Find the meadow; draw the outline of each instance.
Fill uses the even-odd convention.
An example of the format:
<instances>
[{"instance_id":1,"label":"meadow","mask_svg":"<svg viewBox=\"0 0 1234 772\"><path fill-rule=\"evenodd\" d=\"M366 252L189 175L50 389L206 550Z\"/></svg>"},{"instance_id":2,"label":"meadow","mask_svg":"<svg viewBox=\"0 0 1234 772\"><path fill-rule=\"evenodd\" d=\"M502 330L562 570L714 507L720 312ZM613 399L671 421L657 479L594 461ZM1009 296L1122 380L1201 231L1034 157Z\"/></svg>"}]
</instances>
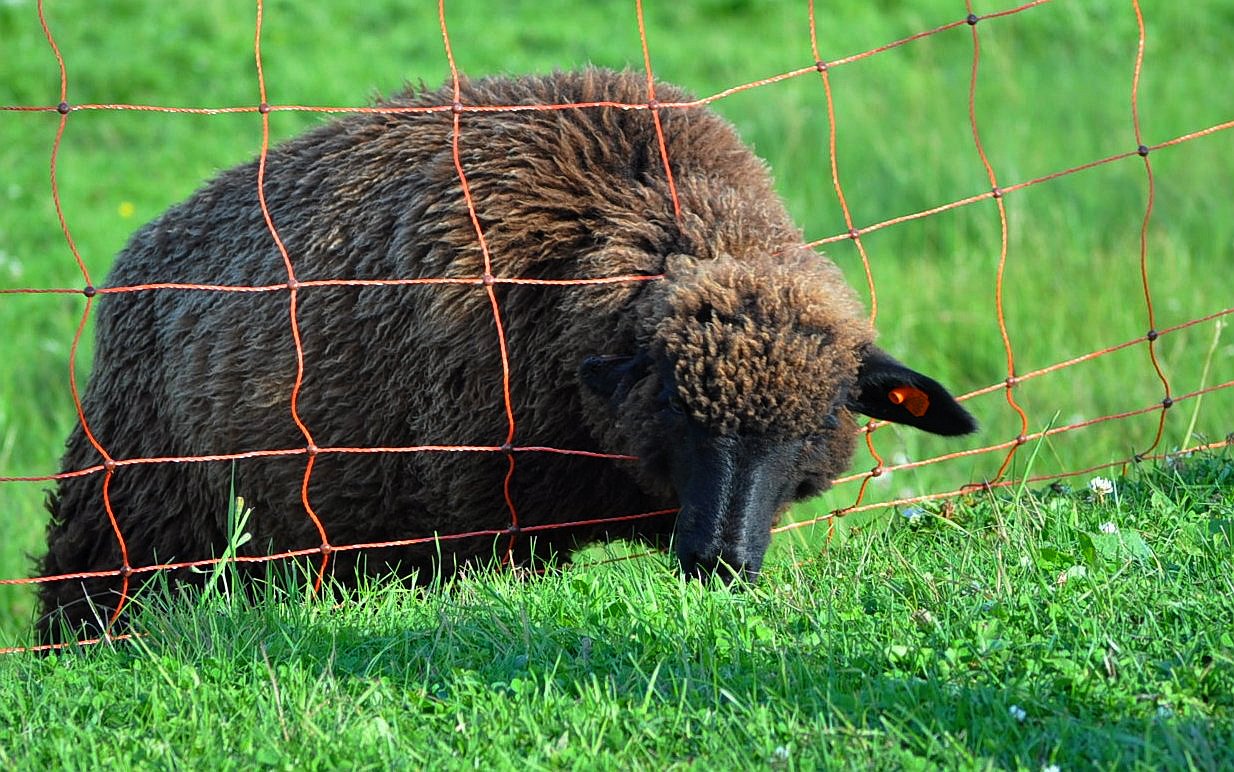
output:
<instances>
[{"instance_id":1,"label":"meadow","mask_svg":"<svg viewBox=\"0 0 1234 772\"><path fill-rule=\"evenodd\" d=\"M835 548L784 551L756 586L739 593L678 580L666 558L623 561L529 578L499 571L421 593L378 581L340 603L312 596L291 577L248 598L229 592L233 581L224 570L195 603L146 595L139 625L148 637L46 657L25 654L0 657L0 761L6 768L385 769L397 768L760 769L1227 769L1234 761L1234 604L1234 458L1194 458L1106 486L1047 489L962 501L947 519L923 514L857 533Z\"/></svg>"},{"instance_id":2,"label":"meadow","mask_svg":"<svg viewBox=\"0 0 1234 772\"><path fill-rule=\"evenodd\" d=\"M825 525L779 535L766 583L744 594L679 584L669 561L657 557L567 570L537 579L485 574L429 596L378 585L341 607L273 588L265 605L221 594L146 617L153 634L142 641L50 658L0 657L0 759L8 766L97 766L85 748L104 736L125 765L336 766L352 759L373 766L529 758L544 766L710 765L927 765L1216 767L1231 763L1231 474L1228 454L1132 468L1110 496L1087 489L1088 474L1055 489L1038 484L913 510L872 510ZM1002 305L1018 374L1142 337L1150 329L1139 259L1148 188L1143 159L1134 156L1005 194L1009 230ZM981 139L1002 188L1136 148L1130 98L1139 32L1131 2L1055 2L977 23L981 52L974 107ZM969 121L972 30L963 25L832 69L838 175L859 228L990 191ZM962 392L1002 383L1009 373L994 300L1002 237L996 203L987 199L866 233L882 345ZM65 59L70 103L221 107L256 104L253 4L218 0L189 4L48 2L47 19ZM83 110L70 113L57 164L62 209L92 280L98 284L129 234L220 170L252 158L260 147L260 115ZM435 85L448 77L435 3L265 2L262 58L271 104L355 106L414 81ZM1160 330L1232 307L1234 129L1153 151L1154 204L1145 244L1156 326ZM645 3L650 57L657 75L704 95L813 64L806 4L750 0ZM81 295L0 294L0 477L51 474L75 416L67 379L71 344L85 304ZM643 67L633 1L444 3L455 56L466 74L540 72L583 65ZM1147 146L1234 119L1234 78L1227 63L1234 9L1219 0L1148 5L1138 113ZM712 104L766 160L807 239L826 239L848 230L831 180L827 104L819 75L811 73L721 98ZM48 171L58 113L0 111L0 288L84 287L52 207ZM1017 385L1031 432L1153 406L1166 396L1143 343ZM964 17L963 2L819 2L816 22L823 59L837 60ZM1154 411L1025 444L1006 477L1055 474L1123 460L1152 446L1160 413ZM31 0L0 3L0 105L55 105L60 74ZM1174 397L1234 379L1234 344L1220 319L1161 336L1155 347ZM968 401L983 430L963 443L880 429L873 444L890 465L1013 440L1022 429L999 389ZM30 576L42 540L44 483L0 483L0 579ZM1005 450L884 474L870 483L866 502L948 491L995 475ZM1176 402L1155 454L1224 438L1234 429L1234 388ZM34 603L29 586L0 586L0 645L27 644ZM824 247L868 299L865 271L854 243L844 238ZM328 117L280 110L269 115L276 142ZM793 513L809 519L854 502L854 481ZM89 328L76 364L83 379L90 363ZM977 2L979 15L1012 5ZM863 451L853 471L874 466Z\"/></svg>"}]
</instances>

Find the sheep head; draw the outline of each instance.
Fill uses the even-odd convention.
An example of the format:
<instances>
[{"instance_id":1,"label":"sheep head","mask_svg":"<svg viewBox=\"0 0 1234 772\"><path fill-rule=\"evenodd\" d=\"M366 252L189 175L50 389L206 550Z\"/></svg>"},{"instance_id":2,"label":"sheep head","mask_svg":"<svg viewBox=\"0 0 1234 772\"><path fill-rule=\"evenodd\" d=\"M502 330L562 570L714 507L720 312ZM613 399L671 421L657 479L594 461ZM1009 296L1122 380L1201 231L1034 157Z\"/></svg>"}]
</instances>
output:
<instances>
[{"instance_id":1,"label":"sheep head","mask_svg":"<svg viewBox=\"0 0 1234 772\"><path fill-rule=\"evenodd\" d=\"M675 548L686 574L754 578L760 570L774 522L790 504L826 490L851 462L857 431L853 412L915 426L941 435L972 432L976 423L939 383L893 360L873 344L874 333L853 293L833 264L806 249L774 261L670 257L665 278L651 299L644 343L632 354L588 357L580 372L583 382L607 399L640 456L642 477L654 486L670 488L681 506L674 532Z\"/></svg>"}]
</instances>

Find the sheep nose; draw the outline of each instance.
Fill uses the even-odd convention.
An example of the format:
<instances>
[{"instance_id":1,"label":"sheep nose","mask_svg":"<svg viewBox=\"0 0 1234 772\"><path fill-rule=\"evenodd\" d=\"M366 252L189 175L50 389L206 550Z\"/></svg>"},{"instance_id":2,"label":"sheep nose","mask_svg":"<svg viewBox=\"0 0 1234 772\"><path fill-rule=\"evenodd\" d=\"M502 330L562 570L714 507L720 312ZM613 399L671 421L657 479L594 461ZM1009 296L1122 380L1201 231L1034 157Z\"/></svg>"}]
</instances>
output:
<instances>
[{"instance_id":1,"label":"sheep nose","mask_svg":"<svg viewBox=\"0 0 1234 772\"><path fill-rule=\"evenodd\" d=\"M718 580L727 586L738 580L753 581L758 577L759 569L724 555L705 556L697 554L683 554L679 556L684 575L701 581Z\"/></svg>"}]
</instances>

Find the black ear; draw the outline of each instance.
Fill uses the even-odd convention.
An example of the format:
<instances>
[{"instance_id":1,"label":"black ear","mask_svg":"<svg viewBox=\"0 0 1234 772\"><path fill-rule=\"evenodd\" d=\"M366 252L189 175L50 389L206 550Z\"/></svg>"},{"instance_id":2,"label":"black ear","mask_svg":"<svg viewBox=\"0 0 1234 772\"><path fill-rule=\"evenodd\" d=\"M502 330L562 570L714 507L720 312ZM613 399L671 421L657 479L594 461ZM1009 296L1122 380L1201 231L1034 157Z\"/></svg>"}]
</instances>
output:
<instances>
[{"instance_id":1,"label":"black ear","mask_svg":"<svg viewBox=\"0 0 1234 772\"><path fill-rule=\"evenodd\" d=\"M936 434L952 436L973 432L977 427L975 420L938 382L905 366L875 346L869 346L859 370L857 386L847 405L850 409L873 418L909 425Z\"/></svg>"},{"instance_id":2,"label":"black ear","mask_svg":"<svg viewBox=\"0 0 1234 772\"><path fill-rule=\"evenodd\" d=\"M613 407L619 406L636 382L645 376L651 364L651 358L643 352L633 355L595 355L585 358L579 368L579 378L588 388L607 399Z\"/></svg>"}]
</instances>

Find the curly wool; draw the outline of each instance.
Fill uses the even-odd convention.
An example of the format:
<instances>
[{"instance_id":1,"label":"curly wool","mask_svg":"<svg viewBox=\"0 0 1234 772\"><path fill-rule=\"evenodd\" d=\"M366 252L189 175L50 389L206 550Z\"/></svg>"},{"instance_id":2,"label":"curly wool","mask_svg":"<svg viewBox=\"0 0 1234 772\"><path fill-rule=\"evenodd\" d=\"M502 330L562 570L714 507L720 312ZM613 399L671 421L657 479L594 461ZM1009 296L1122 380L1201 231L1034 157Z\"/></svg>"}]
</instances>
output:
<instances>
[{"instance_id":1,"label":"curly wool","mask_svg":"<svg viewBox=\"0 0 1234 772\"><path fill-rule=\"evenodd\" d=\"M721 261L709 263L683 258L669 260L670 281L666 286L661 308L652 316L658 320L654 344L673 364L678 394L696 420L720 434L771 435L788 438L805 437L822 432L824 419L842 402L844 385L855 379L859 363L856 352L873 341L873 328L864 321L856 297L834 265L811 253L755 262Z\"/></svg>"}]
</instances>

